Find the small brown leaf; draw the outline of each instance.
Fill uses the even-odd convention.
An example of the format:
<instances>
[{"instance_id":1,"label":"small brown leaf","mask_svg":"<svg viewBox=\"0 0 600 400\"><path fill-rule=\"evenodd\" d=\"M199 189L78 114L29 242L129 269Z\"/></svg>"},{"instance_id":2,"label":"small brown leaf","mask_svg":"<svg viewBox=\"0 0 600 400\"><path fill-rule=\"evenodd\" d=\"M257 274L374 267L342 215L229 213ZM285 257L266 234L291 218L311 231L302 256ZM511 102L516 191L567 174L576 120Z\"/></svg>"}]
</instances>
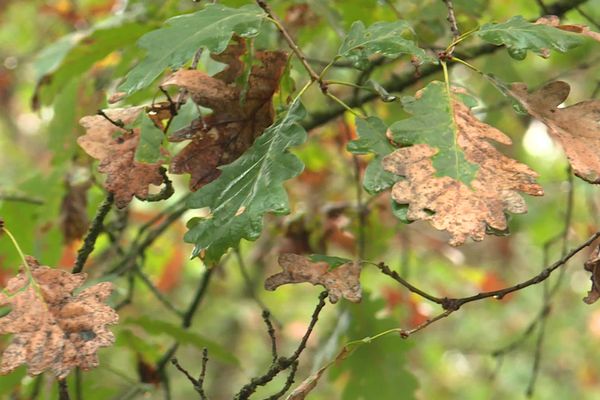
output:
<instances>
[{"instance_id":1,"label":"small brown leaf","mask_svg":"<svg viewBox=\"0 0 600 400\"><path fill-rule=\"evenodd\" d=\"M194 139L173 158L170 167L171 172L176 174L191 173L190 190L196 190L220 176L218 166L230 163L239 157L267 127L273 123L274 115L271 99L277 89L287 61L287 55L282 52L258 51L255 55L257 62L252 68L245 88L235 83L243 75L243 65L239 58L245 51L244 43L238 40L228 47L225 52L211 57L226 64L228 68L212 77L201 71L183 69L176 72L165 80L162 85L176 85L189 91L194 102L204 107L212 109L212 114L192 123L190 127L181 130L170 135L170 141L177 141L178 137Z\"/></svg>"},{"instance_id":2,"label":"small brown leaf","mask_svg":"<svg viewBox=\"0 0 600 400\"><path fill-rule=\"evenodd\" d=\"M592 304L596 302L600 297L600 245L594 251L588 260L584 263L584 269L592 273L591 278L592 286L586 297L582 300L588 304Z\"/></svg>"},{"instance_id":3,"label":"small brown leaf","mask_svg":"<svg viewBox=\"0 0 600 400\"><path fill-rule=\"evenodd\" d=\"M107 175L105 186L107 190L114 194L116 207L125 208L134 196L145 200L149 194L149 185L160 185L164 182L160 171L161 163L151 164L135 162L135 153L139 140L139 130L135 129L131 131L119 127L101 115L85 116L79 122L86 130L86 134L78 138L78 144L92 157L100 160L98 171ZM130 107L132 108L113 109L105 110L105 114L113 121L125 125L133 123L145 107Z\"/></svg>"},{"instance_id":4,"label":"small brown leaf","mask_svg":"<svg viewBox=\"0 0 600 400\"><path fill-rule=\"evenodd\" d=\"M566 82L556 81L547 84L533 93L528 93L527 85L523 83L514 83L511 87L511 94L518 99L530 114L548 126L550 136L561 144L576 175L591 183L600 183L600 100L590 100L581 102L565 108L557 108L560 104L566 100L570 91L570 87Z\"/></svg>"},{"instance_id":5,"label":"small brown leaf","mask_svg":"<svg viewBox=\"0 0 600 400\"><path fill-rule=\"evenodd\" d=\"M278 261L284 271L268 278L265 282L265 288L268 290L273 290L282 285L293 283L302 283L307 282L316 285L323 285L329 292L329 298L332 303L337 302L341 296L352 302L360 302L362 293L359 280L361 268L359 264L355 263L349 263L329 271L328 263L321 262L314 263L301 256L295 254L287 253L280 255Z\"/></svg>"},{"instance_id":6,"label":"small brown leaf","mask_svg":"<svg viewBox=\"0 0 600 400\"><path fill-rule=\"evenodd\" d=\"M11 342L4 352L0 366L0 374L7 374L22 364L27 364L29 375L36 375L50 369L58 379L63 379L74 368L90 369L98 365L97 349L113 345L114 337L106 326L118 323L118 316L114 310L103 303L111 292L112 284L108 282L100 283L85 289L74 296L73 291L82 285L86 278L86 274L74 274L40 265L33 257L26 257L31 271L31 279L23 269L20 273L9 280L5 290L0 293L0 305L10 305L12 309L9 314L0 319L0 334L13 334Z\"/></svg>"}]
</instances>

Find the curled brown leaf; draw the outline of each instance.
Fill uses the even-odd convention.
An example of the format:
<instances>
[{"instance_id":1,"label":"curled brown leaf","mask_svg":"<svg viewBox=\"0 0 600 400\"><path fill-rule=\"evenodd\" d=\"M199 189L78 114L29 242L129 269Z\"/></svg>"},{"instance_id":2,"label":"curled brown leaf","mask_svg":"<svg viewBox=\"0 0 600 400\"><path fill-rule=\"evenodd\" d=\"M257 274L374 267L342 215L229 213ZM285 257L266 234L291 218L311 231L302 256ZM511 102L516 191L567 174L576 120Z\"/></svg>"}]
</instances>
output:
<instances>
[{"instance_id":1,"label":"curled brown leaf","mask_svg":"<svg viewBox=\"0 0 600 400\"><path fill-rule=\"evenodd\" d=\"M584 269L592 274L590 278L592 286L586 297L582 300L587 304L592 304L596 302L600 297L600 245L594 251L588 260L584 263Z\"/></svg>"},{"instance_id":2,"label":"curled brown leaf","mask_svg":"<svg viewBox=\"0 0 600 400\"><path fill-rule=\"evenodd\" d=\"M294 254L286 253L280 255L278 261L283 271L268 278L265 282L265 288L268 290L274 290L282 285L296 283L303 283L307 282L316 285L322 285L328 290L329 298L333 304L343 297L352 302L360 302L362 294L359 277L360 278L361 266L357 263L348 263L331 270L328 264L323 262L312 262L304 257Z\"/></svg>"}]
</instances>

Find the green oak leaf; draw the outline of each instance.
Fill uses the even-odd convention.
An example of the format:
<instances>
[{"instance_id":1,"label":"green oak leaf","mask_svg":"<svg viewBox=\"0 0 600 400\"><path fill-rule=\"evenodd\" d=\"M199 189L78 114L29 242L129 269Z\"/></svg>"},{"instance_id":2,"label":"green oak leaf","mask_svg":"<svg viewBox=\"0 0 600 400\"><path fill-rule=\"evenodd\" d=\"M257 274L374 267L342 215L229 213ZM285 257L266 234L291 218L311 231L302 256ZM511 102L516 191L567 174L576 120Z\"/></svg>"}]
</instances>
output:
<instances>
[{"instance_id":1,"label":"green oak leaf","mask_svg":"<svg viewBox=\"0 0 600 400\"><path fill-rule=\"evenodd\" d=\"M124 82L117 89L128 95L148 86L167 68L178 69L192 58L196 51L200 48L205 48L212 53L220 53L225 49L233 34L243 37L252 37L257 35L265 16L261 9L254 5L247 5L236 9L217 4L208 4L205 8L195 13L174 17L166 21L164 27L150 32L141 37L137 45L147 51L147 55L127 75Z\"/></svg>"},{"instance_id":2,"label":"green oak leaf","mask_svg":"<svg viewBox=\"0 0 600 400\"><path fill-rule=\"evenodd\" d=\"M143 111L139 116L140 136L139 142L135 154L135 161L145 163L156 164L161 158L161 146L165 135Z\"/></svg>"},{"instance_id":3,"label":"green oak leaf","mask_svg":"<svg viewBox=\"0 0 600 400\"><path fill-rule=\"evenodd\" d=\"M344 400L358 400L375 398L379 400L410 400L415 399L415 392L418 387L418 382L413 374L407 368L409 351L415 343L402 339L397 333L385 336L371 341L367 340L343 360L331 366L330 379L335 380L342 378L345 385L340 398ZM380 318L381 311L385 309L384 300L374 300L366 293L360 304L347 304L350 317L345 341L358 340L398 327L398 321L394 318L389 317Z\"/></svg>"},{"instance_id":4,"label":"green oak leaf","mask_svg":"<svg viewBox=\"0 0 600 400\"><path fill-rule=\"evenodd\" d=\"M261 232L263 215L268 212L279 214L289 214L288 198L282 182L300 174L303 169L303 164L296 156L288 152L288 148L304 143L307 136L306 132L298 123L306 116L306 111L297 99L291 106L288 112L273 125L268 128L242 156L235 161L221 168L222 172L219 178L194 193L187 202L189 208L210 208L210 214L208 218L194 220L184 238L186 242L196 244L191 256L196 257L205 249L204 261L209 265L215 263L229 248L237 246L241 239L254 240L258 238Z\"/></svg>"},{"instance_id":5,"label":"green oak leaf","mask_svg":"<svg viewBox=\"0 0 600 400\"><path fill-rule=\"evenodd\" d=\"M393 123L389 128L392 134L392 140L402 146L408 146L416 144L426 144L438 150L437 154L432 157L432 162L438 176L448 176L469 186L479 169L478 165L470 162L465 158L465 154L456 141L458 133L451 99L444 82L434 81L421 90L419 97L404 97L402 101L403 107L412 117Z\"/></svg>"},{"instance_id":6,"label":"green oak leaf","mask_svg":"<svg viewBox=\"0 0 600 400\"><path fill-rule=\"evenodd\" d=\"M561 52L565 52L581 44L583 40L575 34L550 26L542 24L536 24L528 21L521 16L516 16L503 23L489 23L482 26L476 33L480 38L490 43L497 45L505 45L512 57L518 60L524 59L527 51L532 51L541 56L547 57L547 52L551 49Z\"/></svg>"},{"instance_id":7,"label":"green oak leaf","mask_svg":"<svg viewBox=\"0 0 600 400\"><path fill-rule=\"evenodd\" d=\"M312 262L324 262L329 265L330 269L334 269L345 264L353 262L352 260L346 258L334 256L330 256L319 254L312 254L307 258Z\"/></svg>"},{"instance_id":8,"label":"green oak leaf","mask_svg":"<svg viewBox=\"0 0 600 400\"><path fill-rule=\"evenodd\" d=\"M387 127L378 117L369 117L366 119L356 119L356 126L359 139L350 142L347 146L348 151L357 154L367 154L371 153L376 156L367 166L363 180L363 185L366 191L371 194L375 194L388 189L401 178L398 176L384 170L382 164L382 158L397 149L390 142L386 135Z\"/></svg>"},{"instance_id":9,"label":"green oak leaf","mask_svg":"<svg viewBox=\"0 0 600 400\"><path fill-rule=\"evenodd\" d=\"M415 41L405 37L407 32L412 32L412 28L406 21L384 22L378 22L366 28L362 21L357 21L352 24L351 28L339 49L337 57L343 57L348 58L354 62L357 67L363 69L368 61L368 57L374 54L380 54L389 58L396 58L403 54L408 54L414 56L422 62L436 62L435 58L427 54L424 49L418 47Z\"/></svg>"}]
</instances>

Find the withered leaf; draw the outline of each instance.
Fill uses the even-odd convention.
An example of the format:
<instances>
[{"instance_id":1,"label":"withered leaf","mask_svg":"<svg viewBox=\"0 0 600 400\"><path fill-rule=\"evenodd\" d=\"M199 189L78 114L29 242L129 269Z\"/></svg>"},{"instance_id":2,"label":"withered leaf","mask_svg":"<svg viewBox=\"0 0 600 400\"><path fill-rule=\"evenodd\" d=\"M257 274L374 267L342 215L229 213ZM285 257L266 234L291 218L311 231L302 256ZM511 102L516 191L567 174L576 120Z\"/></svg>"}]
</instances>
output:
<instances>
[{"instance_id":1,"label":"withered leaf","mask_svg":"<svg viewBox=\"0 0 600 400\"><path fill-rule=\"evenodd\" d=\"M600 183L600 100L587 100L565 108L558 108L558 106L567 99L571 87L565 82L555 81L547 84L533 93L529 93L525 83L514 83L510 90L512 96L519 100L528 113L548 126L550 136L561 144L576 175L591 183Z\"/></svg>"},{"instance_id":2,"label":"withered leaf","mask_svg":"<svg viewBox=\"0 0 600 400\"><path fill-rule=\"evenodd\" d=\"M91 184L88 180L81 182L73 182L70 176L65 181L66 192L62 200L60 214L60 226L65 243L69 244L82 238L87 232L89 225L89 220L87 212L87 192Z\"/></svg>"},{"instance_id":3,"label":"withered leaf","mask_svg":"<svg viewBox=\"0 0 600 400\"><path fill-rule=\"evenodd\" d=\"M8 281L6 288L0 294L0 305L12 307L10 313L0 319L0 334L13 334L11 342L4 352L0 366L0 374L7 374L22 364L27 364L29 375L36 375L50 369L55 376L61 379L68 375L71 369L78 367L86 370L98 366L97 349L113 345L114 337L106 325L117 324L118 316L114 310L103 303L111 292L112 284L108 282L99 283L73 295L74 290L80 287L86 279L86 274L74 274L40 265L33 257L26 257L31 271L31 280L23 268L19 274Z\"/></svg>"},{"instance_id":4,"label":"withered leaf","mask_svg":"<svg viewBox=\"0 0 600 400\"><path fill-rule=\"evenodd\" d=\"M279 256L278 262L284 271L268 278L265 282L265 288L268 290L274 290L281 285L293 283L302 283L307 282L316 285L322 285L328 290L330 302L334 303L338 301L341 296L352 302L360 302L362 293L359 278L360 278L361 266L357 263L349 263L331 270L328 264L324 262L311 262L304 257L294 254L286 253Z\"/></svg>"},{"instance_id":5,"label":"withered leaf","mask_svg":"<svg viewBox=\"0 0 600 400\"><path fill-rule=\"evenodd\" d=\"M594 251L590 257L584 264L584 269L592 273L590 279L592 283L592 286L586 297L582 300L588 304L592 304L596 302L600 297L600 245Z\"/></svg>"},{"instance_id":6,"label":"withered leaf","mask_svg":"<svg viewBox=\"0 0 600 400\"><path fill-rule=\"evenodd\" d=\"M134 158L140 138L139 129L128 130L117 126L103 116L99 115L83 117L79 122L86 130L86 134L78 138L77 142L90 156L100 160L98 171L107 175L105 186L108 191L114 194L116 207L123 208L128 205L134 195L140 199L146 199L149 194L149 185L160 185L164 182L160 170L160 162L150 164L136 162ZM125 126L134 122L144 107L133 107L129 108L104 110L105 114L114 122L121 123Z\"/></svg>"},{"instance_id":7,"label":"withered leaf","mask_svg":"<svg viewBox=\"0 0 600 400\"><path fill-rule=\"evenodd\" d=\"M407 220L428 220L437 229L448 231L452 236L449 244L460 245L470 237L476 240L482 240L489 229L503 231L507 229L506 211L514 213L523 213L527 210L525 202L517 191L538 196L543 194L542 188L535 183L536 173L525 165L503 155L487 140L491 140L507 145L512 141L500 131L476 119L469 108L448 93L443 82L432 82L413 99L403 100L405 107L414 117L394 123L388 132L394 142L409 146L398 149L383 159L384 169L405 178L395 183L392 189L392 197L399 204L408 205Z\"/></svg>"},{"instance_id":8,"label":"withered leaf","mask_svg":"<svg viewBox=\"0 0 600 400\"><path fill-rule=\"evenodd\" d=\"M172 134L169 140L176 141L178 136L185 138L193 138L191 142L173 158L170 167L170 172L178 174L191 173L190 189L194 191L217 178L221 173L216 167L230 163L239 157L274 120L274 112L271 99L277 89L287 61L287 56L284 52L258 51L255 56L257 62L251 68L246 87L236 83L243 75L243 64L239 58L246 51L243 41L235 41L221 54L211 56L212 58L227 65L226 69L213 77L199 70L179 70L165 80L162 85L176 85L189 91L194 102L198 105L212 109L212 114L193 122L190 126Z\"/></svg>"}]
</instances>

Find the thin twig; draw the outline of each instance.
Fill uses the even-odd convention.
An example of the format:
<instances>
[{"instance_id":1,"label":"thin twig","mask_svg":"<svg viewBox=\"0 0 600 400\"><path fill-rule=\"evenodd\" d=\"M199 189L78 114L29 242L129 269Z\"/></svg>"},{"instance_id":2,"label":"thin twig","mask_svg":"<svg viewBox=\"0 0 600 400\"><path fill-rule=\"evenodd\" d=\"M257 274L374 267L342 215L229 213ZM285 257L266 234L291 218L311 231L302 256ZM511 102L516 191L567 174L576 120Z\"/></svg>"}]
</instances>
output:
<instances>
[{"instance_id":1,"label":"thin twig","mask_svg":"<svg viewBox=\"0 0 600 400\"><path fill-rule=\"evenodd\" d=\"M575 8L581 16L585 17L584 18L598 29L600 29L600 22L599 22L586 12L581 9L581 7L577 6Z\"/></svg>"},{"instance_id":2,"label":"thin twig","mask_svg":"<svg viewBox=\"0 0 600 400\"><path fill-rule=\"evenodd\" d=\"M82 271L89 256L94 249L96 241L103 228L103 223L106 216L110 210L114 201L114 197L112 193L109 193L104 201L100 206L84 240L83 246L79 249L76 261L71 273L78 273Z\"/></svg>"},{"instance_id":3,"label":"thin twig","mask_svg":"<svg viewBox=\"0 0 600 400\"><path fill-rule=\"evenodd\" d=\"M58 388L59 400L70 400L70 396L69 394L68 387L66 379L59 379L58 382Z\"/></svg>"},{"instance_id":4,"label":"thin twig","mask_svg":"<svg viewBox=\"0 0 600 400\"><path fill-rule=\"evenodd\" d=\"M540 8L542 12L546 15L550 14L549 13L549 11L547 7L544 3L543 0L536 0L536 2Z\"/></svg>"},{"instance_id":5,"label":"thin twig","mask_svg":"<svg viewBox=\"0 0 600 400\"><path fill-rule=\"evenodd\" d=\"M450 24L450 28L453 35L454 39L456 39L460 36L460 32L458 27L452 0L442 0L445 4L448 10L448 15L447 20Z\"/></svg>"},{"instance_id":6,"label":"thin twig","mask_svg":"<svg viewBox=\"0 0 600 400\"><path fill-rule=\"evenodd\" d=\"M134 269L135 273L140 277L142 281L160 303L164 305L168 309L175 314L181 318L185 314L178 309L166 298L154 284L151 280L142 270L137 264Z\"/></svg>"},{"instance_id":7,"label":"thin twig","mask_svg":"<svg viewBox=\"0 0 600 400\"><path fill-rule=\"evenodd\" d=\"M312 81L318 82L323 93L327 93L328 88L326 82L323 81L321 77L312 67L307 60L307 58L303 52L296 43L284 26L278 16L274 14L268 3L264 0L256 0L256 3L261 7L276 26L294 53L298 58L308 73Z\"/></svg>"},{"instance_id":8,"label":"thin twig","mask_svg":"<svg viewBox=\"0 0 600 400\"><path fill-rule=\"evenodd\" d=\"M185 375L188 380L192 383L194 388L199 395L201 400L209 400L203 388L204 378L206 370L206 365L208 358L207 348L203 349L202 370L199 379L195 379L186 369L182 367L176 358L171 358L171 363L181 372Z\"/></svg>"},{"instance_id":9,"label":"thin twig","mask_svg":"<svg viewBox=\"0 0 600 400\"><path fill-rule=\"evenodd\" d=\"M270 319L270 312L267 310L263 310L262 317L267 327L268 334L271 341L272 362L275 363L278 357L277 346L277 341L275 331Z\"/></svg>"},{"instance_id":10,"label":"thin twig","mask_svg":"<svg viewBox=\"0 0 600 400\"><path fill-rule=\"evenodd\" d=\"M308 327L295 352L289 357L279 357L271 363L268 371L263 375L251 379L250 383L243 386L235 396L235 400L247 400L256 390L259 386L263 386L268 383L280 373L293 366L297 361L302 352L306 348L306 344L318 320L319 314L326 304L325 299L328 294L326 291L319 294L319 301L313 313Z\"/></svg>"}]
</instances>

